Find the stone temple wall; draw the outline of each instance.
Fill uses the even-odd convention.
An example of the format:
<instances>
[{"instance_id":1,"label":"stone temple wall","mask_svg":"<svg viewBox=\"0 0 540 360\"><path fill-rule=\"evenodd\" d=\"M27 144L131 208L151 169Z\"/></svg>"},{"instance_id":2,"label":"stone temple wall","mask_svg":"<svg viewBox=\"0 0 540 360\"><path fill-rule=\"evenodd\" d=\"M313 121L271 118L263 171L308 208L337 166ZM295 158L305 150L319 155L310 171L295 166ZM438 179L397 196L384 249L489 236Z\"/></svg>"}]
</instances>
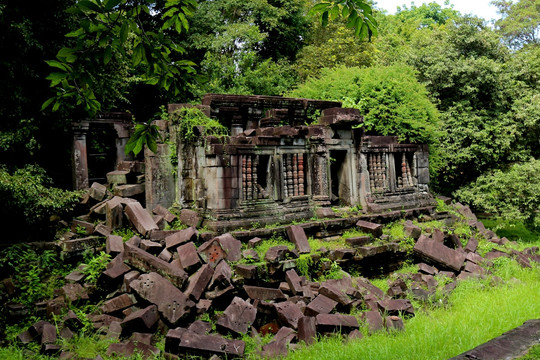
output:
<instances>
[{"instance_id":1,"label":"stone temple wall","mask_svg":"<svg viewBox=\"0 0 540 360\"><path fill-rule=\"evenodd\" d=\"M396 137L367 135L354 126L361 124L363 119L358 110L342 108L340 103L314 100L264 96L205 95L200 109L230 127L231 135L223 138L202 135L187 144L178 135L179 129L165 121L157 122L170 144L158 146L158 154L146 153L146 206L151 208L159 204L168 207L174 203L197 210L205 217L207 226L215 231L249 226L255 223L260 225L312 218L315 213L331 215L330 206L361 206L365 212L378 212L389 209L405 209L433 205L433 199L429 193L428 150L425 144L400 144ZM169 112L188 105L174 104L169 106ZM306 125L318 117L318 124Z\"/></svg>"}]
</instances>

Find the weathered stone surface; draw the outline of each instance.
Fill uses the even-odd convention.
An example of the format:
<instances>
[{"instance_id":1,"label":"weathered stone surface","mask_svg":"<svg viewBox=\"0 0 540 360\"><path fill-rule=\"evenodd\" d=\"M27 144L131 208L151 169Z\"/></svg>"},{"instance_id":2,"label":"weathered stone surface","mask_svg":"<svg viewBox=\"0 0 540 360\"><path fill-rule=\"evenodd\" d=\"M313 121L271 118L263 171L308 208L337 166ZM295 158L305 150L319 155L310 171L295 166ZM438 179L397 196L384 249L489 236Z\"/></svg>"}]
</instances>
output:
<instances>
[{"instance_id":1,"label":"weathered stone surface","mask_svg":"<svg viewBox=\"0 0 540 360\"><path fill-rule=\"evenodd\" d=\"M165 278L154 272L141 275L138 279L133 281L130 286L140 296L146 300L156 305L158 310L167 321L174 325L185 315L187 315L195 304L190 301L186 295Z\"/></svg>"},{"instance_id":2,"label":"weathered stone surface","mask_svg":"<svg viewBox=\"0 0 540 360\"><path fill-rule=\"evenodd\" d=\"M72 339L75 335L72 330L66 327L65 327L61 329L59 335L62 339L68 340Z\"/></svg>"},{"instance_id":3,"label":"weathered stone surface","mask_svg":"<svg viewBox=\"0 0 540 360\"><path fill-rule=\"evenodd\" d=\"M304 316L298 320L298 332L297 336L299 341L304 341L305 344L309 345L313 343L316 339L316 317Z\"/></svg>"},{"instance_id":4,"label":"weathered stone surface","mask_svg":"<svg viewBox=\"0 0 540 360\"><path fill-rule=\"evenodd\" d=\"M72 253L81 252L88 248L92 248L99 247L103 242L102 238L95 236L90 236L88 237L80 238L76 239L68 240L60 242L61 249L65 252Z\"/></svg>"},{"instance_id":5,"label":"weathered stone surface","mask_svg":"<svg viewBox=\"0 0 540 360\"><path fill-rule=\"evenodd\" d=\"M331 299L341 304L346 306L350 305L352 301L346 293L342 291L336 286L328 282L321 283L319 290L319 294L326 296Z\"/></svg>"},{"instance_id":6,"label":"weathered stone surface","mask_svg":"<svg viewBox=\"0 0 540 360\"><path fill-rule=\"evenodd\" d=\"M357 237L353 237L345 239L345 242L349 245L355 247L360 247L370 243L372 240L371 236L361 236Z\"/></svg>"},{"instance_id":7,"label":"weathered stone surface","mask_svg":"<svg viewBox=\"0 0 540 360\"><path fill-rule=\"evenodd\" d=\"M124 245L123 240L121 236L113 235L108 235L106 239L106 252L111 255L114 256L124 250Z\"/></svg>"},{"instance_id":8,"label":"weathered stone surface","mask_svg":"<svg viewBox=\"0 0 540 360\"><path fill-rule=\"evenodd\" d=\"M149 332L159 319L158 309L156 305L150 305L147 307L134 312L129 315L121 322L121 326L123 330L123 333L131 333L136 331L141 332Z\"/></svg>"},{"instance_id":9,"label":"weathered stone surface","mask_svg":"<svg viewBox=\"0 0 540 360\"><path fill-rule=\"evenodd\" d=\"M466 260L465 265L463 270L474 274L481 274L481 275L485 274L485 270L480 266L472 262Z\"/></svg>"},{"instance_id":10,"label":"weathered stone surface","mask_svg":"<svg viewBox=\"0 0 540 360\"><path fill-rule=\"evenodd\" d=\"M377 302L378 305L381 311L386 312L392 315L397 315L400 313L404 313L414 315L414 309L410 301L406 299L393 299L389 300L382 300Z\"/></svg>"},{"instance_id":11,"label":"weathered stone surface","mask_svg":"<svg viewBox=\"0 0 540 360\"><path fill-rule=\"evenodd\" d=\"M137 230L141 235L145 236L153 230L158 230L158 227L149 213L143 208L139 202L133 202L126 205L125 209L125 213L128 218Z\"/></svg>"},{"instance_id":12,"label":"weathered stone surface","mask_svg":"<svg viewBox=\"0 0 540 360\"><path fill-rule=\"evenodd\" d=\"M263 240L261 238L257 237L253 238L248 241L248 245L250 248L254 248L262 243Z\"/></svg>"},{"instance_id":13,"label":"weathered stone surface","mask_svg":"<svg viewBox=\"0 0 540 360\"><path fill-rule=\"evenodd\" d=\"M127 184L127 175L131 172L127 171L120 170L116 170L110 172L106 174L108 184Z\"/></svg>"},{"instance_id":14,"label":"weathered stone surface","mask_svg":"<svg viewBox=\"0 0 540 360\"><path fill-rule=\"evenodd\" d=\"M179 352L179 347L182 336L187 330L188 329L180 328L181 327L174 329L169 329L166 335L165 340L165 352L173 354L178 354Z\"/></svg>"},{"instance_id":15,"label":"weathered stone surface","mask_svg":"<svg viewBox=\"0 0 540 360\"><path fill-rule=\"evenodd\" d=\"M145 358L149 358L158 356L160 354L160 350L153 346L140 342L133 340L131 340L126 343L114 343L110 345L107 351L107 355L110 356L114 354L118 356L122 356L127 357L134 355L135 353L139 353Z\"/></svg>"},{"instance_id":16,"label":"weathered stone surface","mask_svg":"<svg viewBox=\"0 0 540 360\"><path fill-rule=\"evenodd\" d=\"M211 331L212 329L212 324L209 322L204 321L200 320L197 320L192 323L189 325L188 330L201 335L205 335Z\"/></svg>"},{"instance_id":17,"label":"weathered stone surface","mask_svg":"<svg viewBox=\"0 0 540 360\"><path fill-rule=\"evenodd\" d=\"M233 237L230 233L227 233L217 237L216 239L221 245L221 246L226 253L227 254L226 259L232 262L239 261L241 258L241 249L242 243L238 240Z\"/></svg>"},{"instance_id":18,"label":"weathered stone surface","mask_svg":"<svg viewBox=\"0 0 540 360\"><path fill-rule=\"evenodd\" d=\"M357 278L356 281L357 285L360 290L370 294L372 294L376 297L382 300L385 296L383 291L369 282L369 280L361 278Z\"/></svg>"},{"instance_id":19,"label":"weathered stone surface","mask_svg":"<svg viewBox=\"0 0 540 360\"><path fill-rule=\"evenodd\" d=\"M255 320L257 313L257 309L248 302L236 296L225 310L222 316L217 320L217 326L227 331L231 331L237 334L246 334L249 328Z\"/></svg>"},{"instance_id":20,"label":"weathered stone surface","mask_svg":"<svg viewBox=\"0 0 540 360\"><path fill-rule=\"evenodd\" d=\"M435 267L433 267L424 263L421 263L417 264L419 272L430 275L435 275L439 272L438 271Z\"/></svg>"},{"instance_id":21,"label":"weathered stone surface","mask_svg":"<svg viewBox=\"0 0 540 360\"><path fill-rule=\"evenodd\" d=\"M185 270L188 271L199 266L201 262L195 245L193 242L190 242L185 244L178 247L177 250L181 267Z\"/></svg>"},{"instance_id":22,"label":"weathered stone surface","mask_svg":"<svg viewBox=\"0 0 540 360\"><path fill-rule=\"evenodd\" d=\"M247 249L242 251L242 257L243 259L247 259L250 261L255 262L259 262L260 260L260 258L256 250L252 249Z\"/></svg>"},{"instance_id":23,"label":"weathered stone surface","mask_svg":"<svg viewBox=\"0 0 540 360\"><path fill-rule=\"evenodd\" d=\"M112 313L129 307L133 305L134 303L131 297L127 294L123 294L121 295L106 301L101 307L101 310L105 313Z\"/></svg>"},{"instance_id":24,"label":"weathered stone surface","mask_svg":"<svg viewBox=\"0 0 540 360\"><path fill-rule=\"evenodd\" d=\"M209 264L205 264L194 274L190 277L188 281L188 285L185 291L185 295L191 298L196 301L199 300L202 294L205 290L207 286L212 278L214 271Z\"/></svg>"},{"instance_id":25,"label":"weathered stone surface","mask_svg":"<svg viewBox=\"0 0 540 360\"><path fill-rule=\"evenodd\" d=\"M99 202L103 200L107 192L107 189L105 185L100 184L96 182L94 182L89 189L88 193L91 198Z\"/></svg>"},{"instance_id":26,"label":"weathered stone surface","mask_svg":"<svg viewBox=\"0 0 540 360\"><path fill-rule=\"evenodd\" d=\"M272 358L283 357L287 355L288 351L288 344L295 338L294 330L290 328L286 327L282 327L276 334L273 341L263 346L262 351L262 356L265 358Z\"/></svg>"},{"instance_id":27,"label":"weathered stone surface","mask_svg":"<svg viewBox=\"0 0 540 360\"><path fill-rule=\"evenodd\" d=\"M382 234L382 230L383 226L380 224L372 223L367 221L361 220L359 220L356 224L356 225L360 230L371 234L375 237L380 237Z\"/></svg>"},{"instance_id":28,"label":"weathered stone surface","mask_svg":"<svg viewBox=\"0 0 540 360\"><path fill-rule=\"evenodd\" d=\"M141 240L139 247L143 250L153 255L157 255L161 252L163 248L162 247L158 242L156 242L149 240Z\"/></svg>"},{"instance_id":29,"label":"weathered stone surface","mask_svg":"<svg viewBox=\"0 0 540 360\"><path fill-rule=\"evenodd\" d=\"M85 275L85 274L78 270L75 270L73 271L65 277L66 282L67 281L74 282L79 282L84 279Z\"/></svg>"},{"instance_id":30,"label":"weathered stone surface","mask_svg":"<svg viewBox=\"0 0 540 360\"><path fill-rule=\"evenodd\" d=\"M214 267L222 260L226 258L227 254L220 243L217 239L211 239L202 244L197 250L203 260L207 263Z\"/></svg>"},{"instance_id":31,"label":"weathered stone surface","mask_svg":"<svg viewBox=\"0 0 540 360\"><path fill-rule=\"evenodd\" d=\"M265 259L267 262L274 263L285 260L287 255L289 251L288 247L284 245L278 245L280 246L276 246L269 248L265 255Z\"/></svg>"},{"instance_id":32,"label":"weathered stone surface","mask_svg":"<svg viewBox=\"0 0 540 360\"><path fill-rule=\"evenodd\" d=\"M294 243L297 250L301 253L311 253L311 248L308 242L307 237L303 228L297 225L286 226L286 231L290 241Z\"/></svg>"},{"instance_id":33,"label":"weathered stone surface","mask_svg":"<svg viewBox=\"0 0 540 360\"><path fill-rule=\"evenodd\" d=\"M117 321L113 321L109 326L106 336L106 338L111 339L117 339L121 336L122 330L121 323Z\"/></svg>"},{"instance_id":34,"label":"weathered stone surface","mask_svg":"<svg viewBox=\"0 0 540 360\"><path fill-rule=\"evenodd\" d=\"M187 273L180 268L175 266L171 263L168 263L140 249L126 243L124 245L126 258L132 266L144 272L151 272L153 271L168 279L171 283L178 287L182 287L182 285L187 278Z\"/></svg>"},{"instance_id":35,"label":"weathered stone surface","mask_svg":"<svg viewBox=\"0 0 540 360\"><path fill-rule=\"evenodd\" d=\"M317 331L322 332L330 332L341 331L341 333L348 333L354 330L360 328L356 317L350 315L334 314L320 314L316 316Z\"/></svg>"},{"instance_id":36,"label":"weathered stone surface","mask_svg":"<svg viewBox=\"0 0 540 360\"><path fill-rule=\"evenodd\" d=\"M62 289L65 299L74 302L81 299L87 300L89 298L87 292L87 290L77 283L71 283L63 286Z\"/></svg>"},{"instance_id":37,"label":"weathered stone surface","mask_svg":"<svg viewBox=\"0 0 540 360\"><path fill-rule=\"evenodd\" d=\"M362 313L362 319L367 323L369 332L372 333L379 331L383 329L383 319L379 311L369 311Z\"/></svg>"},{"instance_id":38,"label":"weathered stone surface","mask_svg":"<svg viewBox=\"0 0 540 360\"><path fill-rule=\"evenodd\" d=\"M212 288L217 287L215 286L224 287L229 286L231 283L232 270L226 261L222 261L215 267L209 287Z\"/></svg>"},{"instance_id":39,"label":"weathered stone surface","mask_svg":"<svg viewBox=\"0 0 540 360\"><path fill-rule=\"evenodd\" d=\"M125 184L123 185L119 185L115 186L113 191L115 196L126 197L132 197L137 195L142 194L145 192L145 184Z\"/></svg>"},{"instance_id":40,"label":"weathered stone surface","mask_svg":"<svg viewBox=\"0 0 540 360\"><path fill-rule=\"evenodd\" d=\"M490 260L492 260L499 257L509 257L509 254L506 253L498 250L492 250L490 251L484 255L484 258Z\"/></svg>"},{"instance_id":41,"label":"weathered stone surface","mask_svg":"<svg viewBox=\"0 0 540 360\"><path fill-rule=\"evenodd\" d=\"M257 300L273 300L286 299L286 297L280 289L244 285L244 289L250 299Z\"/></svg>"},{"instance_id":42,"label":"weathered stone surface","mask_svg":"<svg viewBox=\"0 0 540 360\"><path fill-rule=\"evenodd\" d=\"M174 251L180 245L191 241L195 241L197 237L198 231L193 227L189 227L191 228L184 229L174 233L166 237L165 238L165 247L170 251Z\"/></svg>"},{"instance_id":43,"label":"weathered stone surface","mask_svg":"<svg viewBox=\"0 0 540 360\"><path fill-rule=\"evenodd\" d=\"M404 235L407 237L411 237L416 240L419 238L422 232L421 228L417 226L412 224L412 222L410 223L406 223L404 226Z\"/></svg>"},{"instance_id":44,"label":"weathered stone surface","mask_svg":"<svg viewBox=\"0 0 540 360\"><path fill-rule=\"evenodd\" d=\"M304 312L305 316L316 316L319 314L327 314L331 312L335 307L339 303L323 295L318 295L315 299L308 304Z\"/></svg>"},{"instance_id":45,"label":"weathered stone surface","mask_svg":"<svg viewBox=\"0 0 540 360\"><path fill-rule=\"evenodd\" d=\"M130 340L132 340L136 343L142 343L148 345L150 345L152 340L152 334L150 333L143 333L135 332L131 335Z\"/></svg>"},{"instance_id":46,"label":"weathered stone surface","mask_svg":"<svg viewBox=\"0 0 540 360\"><path fill-rule=\"evenodd\" d=\"M434 229L432 232L431 236L432 240L442 244L444 243L445 234L439 229Z\"/></svg>"},{"instance_id":47,"label":"weathered stone surface","mask_svg":"<svg viewBox=\"0 0 540 360\"><path fill-rule=\"evenodd\" d=\"M278 315L278 318L281 323L294 329L297 329L298 325L298 320L304 316L300 308L297 304L290 301L284 301L286 302L275 303L274 306Z\"/></svg>"},{"instance_id":48,"label":"weathered stone surface","mask_svg":"<svg viewBox=\"0 0 540 360\"><path fill-rule=\"evenodd\" d=\"M95 229L94 224L93 224L89 222L76 219L75 218L72 222L71 229L72 232L79 234L87 235L91 235L94 231Z\"/></svg>"},{"instance_id":49,"label":"weathered stone surface","mask_svg":"<svg viewBox=\"0 0 540 360\"><path fill-rule=\"evenodd\" d=\"M240 276L245 279L255 279L257 275L257 266L255 265L247 265L239 264L235 266L235 271L238 276Z\"/></svg>"},{"instance_id":50,"label":"weathered stone surface","mask_svg":"<svg viewBox=\"0 0 540 360\"><path fill-rule=\"evenodd\" d=\"M465 252L469 253L472 252L476 252L478 245L478 240L477 240L473 237L471 237L468 242L465 248L464 247Z\"/></svg>"},{"instance_id":51,"label":"weathered stone surface","mask_svg":"<svg viewBox=\"0 0 540 360\"><path fill-rule=\"evenodd\" d=\"M103 273L107 280L111 280L115 281L121 277L126 273L131 270L130 267L125 264L123 260L124 260L123 252L121 252L107 265L107 269Z\"/></svg>"},{"instance_id":52,"label":"weathered stone surface","mask_svg":"<svg viewBox=\"0 0 540 360\"><path fill-rule=\"evenodd\" d=\"M49 323L43 325L41 336L39 343L42 344L52 344L56 342L57 336L57 330L55 326Z\"/></svg>"},{"instance_id":53,"label":"weathered stone surface","mask_svg":"<svg viewBox=\"0 0 540 360\"><path fill-rule=\"evenodd\" d=\"M527 321L522 325L507 332L498 337L478 346L475 348L450 359L451 360L457 360L480 359L487 360L510 359L514 359L522 357L532 346L538 344L538 334L540 331L540 319Z\"/></svg>"},{"instance_id":54,"label":"weathered stone surface","mask_svg":"<svg viewBox=\"0 0 540 360\"><path fill-rule=\"evenodd\" d=\"M293 269L286 271L285 277L286 281L294 295L300 294L302 293L303 283L302 278L298 275L294 269Z\"/></svg>"},{"instance_id":55,"label":"weathered stone surface","mask_svg":"<svg viewBox=\"0 0 540 360\"><path fill-rule=\"evenodd\" d=\"M199 226L202 220L202 217L195 211L187 209L183 209L180 213L179 220L184 224L191 227L195 227L195 228Z\"/></svg>"},{"instance_id":56,"label":"weathered stone surface","mask_svg":"<svg viewBox=\"0 0 540 360\"><path fill-rule=\"evenodd\" d=\"M465 258L465 254L461 252L451 249L438 242L425 237L420 237L414 248L414 252L418 254L422 257L432 261L440 265L456 271L459 271L463 265Z\"/></svg>"},{"instance_id":57,"label":"weathered stone surface","mask_svg":"<svg viewBox=\"0 0 540 360\"><path fill-rule=\"evenodd\" d=\"M245 343L240 340L231 340L215 335L201 335L191 331L187 330L182 334L177 354L186 352L201 355L215 354L224 355L227 357L238 357L244 355Z\"/></svg>"},{"instance_id":58,"label":"weathered stone surface","mask_svg":"<svg viewBox=\"0 0 540 360\"><path fill-rule=\"evenodd\" d=\"M173 256L170 251L169 251L165 248L159 253L158 258L164 261L169 263L172 260Z\"/></svg>"},{"instance_id":59,"label":"weathered stone surface","mask_svg":"<svg viewBox=\"0 0 540 360\"><path fill-rule=\"evenodd\" d=\"M95 227L94 232L94 234L97 234L106 237L110 235L112 231L112 229L101 223L100 223Z\"/></svg>"},{"instance_id":60,"label":"weathered stone surface","mask_svg":"<svg viewBox=\"0 0 540 360\"><path fill-rule=\"evenodd\" d=\"M111 200L107 201L105 206L106 218L106 226L114 230L114 229L121 228L123 224L123 205L121 202L119 197L113 197Z\"/></svg>"},{"instance_id":61,"label":"weathered stone surface","mask_svg":"<svg viewBox=\"0 0 540 360\"><path fill-rule=\"evenodd\" d=\"M154 210L152 210L154 214L162 216L165 221L169 223L173 222L177 217L164 207L161 205L157 205L157 206L152 209Z\"/></svg>"},{"instance_id":62,"label":"weathered stone surface","mask_svg":"<svg viewBox=\"0 0 540 360\"><path fill-rule=\"evenodd\" d=\"M400 317L396 316L388 316L385 320L386 328L389 330L400 330L398 331L404 330L404 325L403 321Z\"/></svg>"}]
</instances>

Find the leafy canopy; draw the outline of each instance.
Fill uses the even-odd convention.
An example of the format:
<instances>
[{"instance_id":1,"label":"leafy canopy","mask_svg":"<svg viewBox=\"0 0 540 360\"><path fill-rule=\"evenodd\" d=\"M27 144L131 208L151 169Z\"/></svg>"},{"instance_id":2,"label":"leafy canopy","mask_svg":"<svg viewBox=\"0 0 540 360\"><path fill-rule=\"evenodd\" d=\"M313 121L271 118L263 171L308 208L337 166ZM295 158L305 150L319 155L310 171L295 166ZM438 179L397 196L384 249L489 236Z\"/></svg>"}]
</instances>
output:
<instances>
[{"instance_id":1,"label":"leafy canopy","mask_svg":"<svg viewBox=\"0 0 540 360\"><path fill-rule=\"evenodd\" d=\"M292 92L290 96L329 100L343 101L343 106L358 108L364 117L364 126L367 131L382 135L397 135L401 141L409 141L415 143L433 143L436 138L436 127L438 120L438 112L436 108L430 101L425 87L416 80L416 73L411 67L403 65L395 65L386 67L358 68L339 67L332 69L323 69L319 78L312 78Z\"/></svg>"},{"instance_id":2,"label":"leafy canopy","mask_svg":"<svg viewBox=\"0 0 540 360\"><path fill-rule=\"evenodd\" d=\"M151 85L156 85L177 95L183 87L187 75L194 73L193 62L183 59L184 48L172 40L171 34L187 31L189 27L187 18L192 14L196 6L195 0L165 0L164 5L159 7L158 2L146 0L80 0L69 11L75 15L80 27L65 36L73 39L73 45L59 50L55 59L46 62L54 70L47 78L57 93L43 104L42 109L52 105L52 110L56 112L60 107L74 104L92 115L101 109L101 100L96 92L96 82L93 76L99 72L102 66L114 62L130 61L133 71L137 73L142 81Z\"/></svg>"}]
</instances>

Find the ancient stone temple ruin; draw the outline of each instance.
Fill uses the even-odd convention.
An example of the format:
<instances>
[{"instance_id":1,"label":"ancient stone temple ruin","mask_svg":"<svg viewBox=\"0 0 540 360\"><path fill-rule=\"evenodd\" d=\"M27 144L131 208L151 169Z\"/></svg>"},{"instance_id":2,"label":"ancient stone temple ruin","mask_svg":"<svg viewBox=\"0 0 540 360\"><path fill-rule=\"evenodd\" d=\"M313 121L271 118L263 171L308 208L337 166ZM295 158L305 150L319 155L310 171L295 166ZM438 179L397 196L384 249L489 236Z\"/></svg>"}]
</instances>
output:
<instances>
[{"instance_id":1,"label":"ancient stone temple ruin","mask_svg":"<svg viewBox=\"0 0 540 360\"><path fill-rule=\"evenodd\" d=\"M331 206L357 206L368 212L379 212L391 209L405 209L433 205L433 199L429 193L428 149L426 144L401 144L395 136L380 136L365 133L362 127L363 118L357 109L341 108L341 103L337 102L266 96L246 96L207 94L198 107L208 116L218 120L230 129L230 137L205 136L203 127L192 129L200 135L189 142L182 138L179 126L165 121L156 121L168 143L159 144L157 154L146 151L146 207L153 208L157 205L168 207L174 204L195 209L205 216L205 223L210 229L219 230L249 226L254 223L261 225L311 218L315 213ZM168 112L173 112L190 105L170 104Z\"/></svg>"}]
</instances>

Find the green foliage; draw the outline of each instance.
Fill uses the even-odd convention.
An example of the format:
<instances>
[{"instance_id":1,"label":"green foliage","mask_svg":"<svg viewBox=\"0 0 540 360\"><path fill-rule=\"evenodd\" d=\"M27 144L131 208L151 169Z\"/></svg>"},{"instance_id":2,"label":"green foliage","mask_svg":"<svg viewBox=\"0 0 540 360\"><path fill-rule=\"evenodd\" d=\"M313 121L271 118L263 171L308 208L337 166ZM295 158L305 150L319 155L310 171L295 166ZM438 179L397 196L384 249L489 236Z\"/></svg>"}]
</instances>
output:
<instances>
[{"instance_id":1,"label":"green foliage","mask_svg":"<svg viewBox=\"0 0 540 360\"><path fill-rule=\"evenodd\" d=\"M174 124L180 124L180 129L179 133L183 140L188 141L192 141L200 135L207 136L224 136L228 134L228 129L216 120L207 117L200 109L193 107L185 107L170 114L170 121ZM199 134L196 129L200 126L203 130L203 134Z\"/></svg>"},{"instance_id":2,"label":"green foliage","mask_svg":"<svg viewBox=\"0 0 540 360\"><path fill-rule=\"evenodd\" d=\"M362 69L356 67L350 68L340 67L333 69L323 69L318 79L312 78L291 93L292 96L327 100L338 100L343 101L345 107L353 107L359 109L364 118L363 126L369 134L374 133L381 135L397 135L401 141L407 141L415 143L433 143L436 139L436 129L438 113L434 105L429 101L426 90L415 78L415 71L409 67L400 65L385 67L378 67Z\"/></svg>"},{"instance_id":3,"label":"green foliage","mask_svg":"<svg viewBox=\"0 0 540 360\"><path fill-rule=\"evenodd\" d=\"M111 259L110 255L102 251L100 253L94 256L89 255L89 252L85 257L85 261L86 265L83 270L83 272L85 275L85 281L91 284L95 284L98 278L101 274L106 268Z\"/></svg>"},{"instance_id":4,"label":"green foliage","mask_svg":"<svg viewBox=\"0 0 540 360\"><path fill-rule=\"evenodd\" d=\"M40 253L25 243L18 245L14 245L0 252L0 264L2 264L2 270L5 275L11 275L15 286L21 294L17 300L27 305L33 306L33 304L45 298L52 297L54 289L63 285L63 277L71 270L70 266L62 263L59 258L56 252L49 250L45 250Z\"/></svg>"},{"instance_id":5,"label":"green foliage","mask_svg":"<svg viewBox=\"0 0 540 360\"><path fill-rule=\"evenodd\" d=\"M505 237L511 241L515 241L526 246L530 245L532 243L537 242L540 238L540 232L532 230L528 228L521 222L513 220L506 220L490 218L491 219L482 219L482 221L487 228L493 230L500 238Z\"/></svg>"},{"instance_id":6,"label":"green foliage","mask_svg":"<svg viewBox=\"0 0 540 360\"><path fill-rule=\"evenodd\" d=\"M150 124L144 124L140 123L135 125L135 130L133 134L128 141L125 147L125 153L128 154L132 151L135 156L137 156L146 144L149 150L155 153L157 150L157 141L162 140L160 135L158 126Z\"/></svg>"},{"instance_id":7,"label":"green foliage","mask_svg":"<svg viewBox=\"0 0 540 360\"><path fill-rule=\"evenodd\" d=\"M311 256L311 254L303 254L297 259L296 260L296 267L298 271L301 276L305 276L307 279L311 279L310 272L310 268L313 264L313 260Z\"/></svg>"},{"instance_id":8,"label":"green foliage","mask_svg":"<svg viewBox=\"0 0 540 360\"><path fill-rule=\"evenodd\" d=\"M255 248L260 258L260 259L264 259L264 257L269 248L276 246L286 245L288 248L292 250L294 248L294 244L289 241L284 239L282 236L278 236L274 234L272 237L261 242L262 243Z\"/></svg>"},{"instance_id":9,"label":"green foliage","mask_svg":"<svg viewBox=\"0 0 540 360\"><path fill-rule=\"evenodd\" d=\"M533 159L526 163L513 165L507 172L497 171L490 174L482 175L471 184L455 192L456 198L465 203L469 204L475 209L493 214L509 220L522 220L531 228L540 229L540 160Z\"/></svg>"},{"instance_id":10,"label":"green foliage","mask_svg":"<svg viewBox=\"0 0 540 360\"><path fill-rule=\"evenodd\" d=\"M97 84L95 77L106 66L110 63L129 61L141 80L150 85L156 85L177 95L183 87L187 74L194 73L193 62L181 58L185 50L165 34L172 33L180 34L188 30L187 17L192 14L196 6L195 0L167 0L163 3L146 0L134 3L127 0L90 0L77 2L69 11L76 17L80 27L65 36L73 39L73 46L60 48L54 60L46 61L53 71L47 78L56 90L56 95L44 102L42 110L51 105L53 112L64 106L79 106L92 116L101 109L102 94L96 94Z\"/></svg>"},{"instance_id":11,"label":"green foliage","mask_svg":"<svg viewBox=\"0 0 540 360\"><path fill-rule=\"evenodd\" d=\"M503 36L509 45L514 48L519 48L525 45L536 45L540 44L540 0L520 0L516 1L500 0L495 0L491 2L498 8L502 18L496 21L495 25L498 30Z\"/></svg>"},{"instance_id":12,"label":"green foliage","mask_svg":"<svg viewBox=\"0 0 540 360\"><path fill-rule=\"evenodd\" d=\"M125 242L131 238L135 235L135 233L131 228L127 227L123 227L123 228L116 229L112 231L113 236L114 235L121 236L124 242Z\"/></svg>"},{"instance_id":13,"label":"green foliage","mask_svg":"<svg viewBox=\"0 0 540 360\"><path fill-rule=\"evenodd\" d=\"M28 165L23 168L10 172L5 166L0 166L0 199L3 205L0 214L5 223L9 223L12 228L19 228L20 234L24 236L35 236L38 231L42 231L42 237L50 230L46 229L62 216L69 214L79 202L82 195L80 191L68 191L52 187L52 181L45 173L43 169L35 165Z\"/></svg>"},{"instance_id":14,"label":"green foliage","mask_svg":"<svg viewBox=\"0 0 540 360\"><path fill-rule=\"evenodd\" d=\"M347 27L355 29L354 34L361 39L367 38L371 41L372 36L377 36L378 32L377 27L377 22L373 15L373 11L369 2L361 0L337 0L339 1L325 2L321 2L314 5L310 12L314 14L320 14L321 23L323 27L327 26L329 20L333 20L341 17L346 19Z\"/></svg>"}]
</instances>

